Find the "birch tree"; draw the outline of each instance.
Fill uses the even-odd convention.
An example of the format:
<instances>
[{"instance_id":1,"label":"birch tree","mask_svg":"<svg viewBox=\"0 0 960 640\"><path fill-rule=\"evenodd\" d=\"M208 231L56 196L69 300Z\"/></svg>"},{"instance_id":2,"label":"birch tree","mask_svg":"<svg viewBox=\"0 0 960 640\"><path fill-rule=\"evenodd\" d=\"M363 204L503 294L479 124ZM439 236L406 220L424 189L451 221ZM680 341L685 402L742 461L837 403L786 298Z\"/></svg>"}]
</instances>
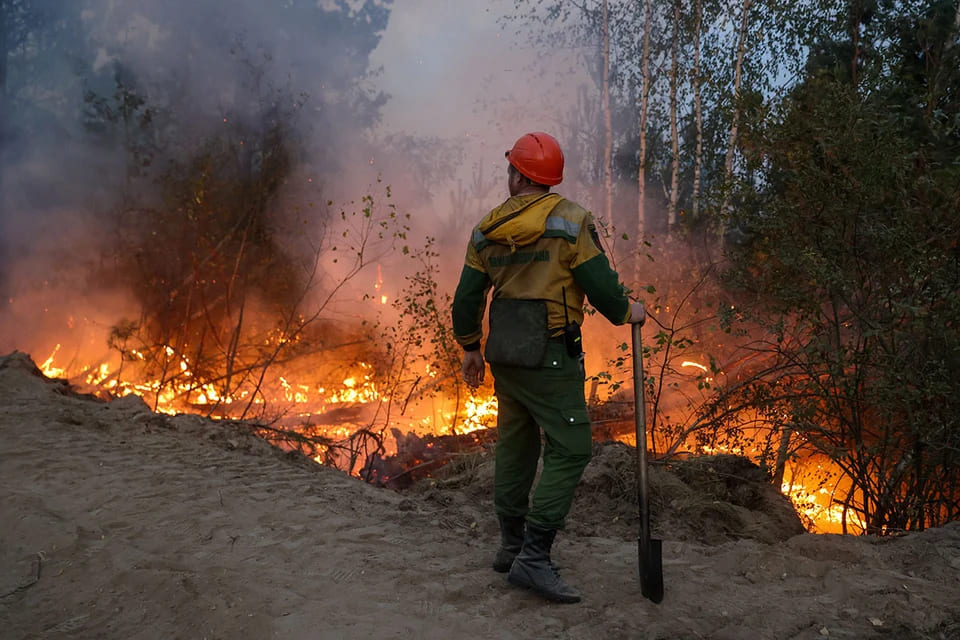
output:
<instances>
[{"instance_id":1,"label":"birch tree","mask_svg":"<svg viewBox=\"0 0 960 640\"><path fill-rule=\"evenodd\" d=\"M703 160L703 110L701 86L702 82L700 67L701 45L701 34L703 22L703 0L695 0L694 7L694 18L692 28L692 35L693 61L691 73L691 82L694 103L695 135L694 165L691 202L692 217L695 221L699 218L701 175Z\"/></svg>"},{"instance_id":2,"label":"birch tree","mask_svg":"<svg viewBox=\"0 0 960 640\"><path fill-rule=\"evenodd\" d=\"M680 75L680 64L679 57L681 30L680 25L680 0L675 0L673 4L673 18L672 23L673 29L671 45L671 58L669 92L670 131L672 160L671 165L671 179L669 193L668 216L668 224L671 229L677 224L677 219L680 173L680 162L678 118L679 107L677 94Z\"/></svg>"},{"instance_id":3,"label":"birch tree","mask_svg":"<svg viewBox=\"0 0 960 640\"><path fill-rule=\"evenodd\" d=\"M638 245L645 233L645 213L647 153L647 143L646 139L648 107L651 81L650 74L650 45L652 10L652 0L644 0L644 11L641 54L641 87L639 99L639 130L638 134L639 148L639 157L637 177L638 192L636 237ZM641 265L638 254L635 266L638 278Z\"/></svg>"},{"instance_id":4,"label":"birch tree","mask_svg":"<svg viewBox=\"0 0 960 640\"><path fill-rule=\"evenodd\" d=\"M612 157L613 149L613 131L611 107L610 82L611 67L610 60L610 25L608 0L602 0L602 105L604 117L604 126L605 140L603 160L604 166L604 221L608 223L612 220L613 192Z\"/></svg>"},{"instance_id":5,"label":"birch tree","mask_svg":"<svg viewBox=\"0 0 960 640\"><path fill-rule=\"evenodd\" d=\"M3 147L6 134L6 129L9 118L7 111L7 79L8 55L11 39L12 21L13 15L10 0L0 0L0 191L3 190L4 165L3 160ZM4 206L0 202L0 207Z\"/></svg>"},{"instance_id":6,"label":"birch tree","mask_svg":"<svg viewBox=\"0 0 960 640\"><path fill-rule=\"evenodd\" d=\"M732 95L732 111L724 165L724 181L728 186L733 176L734 158L739 130L741 107L740 102L744 60L747 50L747 30L749 22L750 10L753 4L753 0L744 0L741 9L739 25L736 38L736 51L733 78ZM729 194L729 188L726 188L721 210L726 216L728 212L730 199Z\"/></svg>"}]
</instances>

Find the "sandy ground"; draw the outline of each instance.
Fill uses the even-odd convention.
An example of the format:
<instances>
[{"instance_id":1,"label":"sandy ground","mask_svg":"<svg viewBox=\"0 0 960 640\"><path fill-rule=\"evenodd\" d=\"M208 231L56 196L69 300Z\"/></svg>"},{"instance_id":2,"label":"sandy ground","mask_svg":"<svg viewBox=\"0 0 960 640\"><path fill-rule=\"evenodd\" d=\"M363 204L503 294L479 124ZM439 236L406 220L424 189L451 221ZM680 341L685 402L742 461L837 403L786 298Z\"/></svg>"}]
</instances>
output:
<instances>
[{"instance_id":1,"label":"sandy ground","mask_svg":"<svg viewBox=\"0 0 960 640\"><path fill-rule=\"evenodd\" d=\"M455 490L438 500L436 492L400 494L374 488L342 474L275 451L264 443L194 417L168 418L151 414L134 398L107 403L71 395L63 384L30 374L26 357L0 357L0 638L19 638L772 638L960 638L960 523L897 539L883 540L802 534L773 545L746 539L713 546L664 538L665 601L656 606L639 595L635 540L570 532L558 539L554 555L568 580L585 593L578 605L553 605L512 587L488 565L496 540L495 522L485 506Z\"/></svg>"}]
</instances>

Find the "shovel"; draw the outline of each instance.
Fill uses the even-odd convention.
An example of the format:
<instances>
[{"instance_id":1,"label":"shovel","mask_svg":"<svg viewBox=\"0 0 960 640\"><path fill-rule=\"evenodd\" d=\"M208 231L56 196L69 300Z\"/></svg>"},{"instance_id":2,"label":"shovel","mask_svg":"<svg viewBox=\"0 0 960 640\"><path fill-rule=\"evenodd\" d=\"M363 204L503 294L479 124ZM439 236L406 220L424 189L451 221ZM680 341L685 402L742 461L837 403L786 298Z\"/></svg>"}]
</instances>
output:
<instances>
[{"instance_id":1,"label":"shovel","mask_svg":"<svg viewBox=\"0 0 960 640\"><path fill-rule=\"evenodd\" d=\"M637 462L638 503L640 523L640 533L638 541L639 576L642 595L655 603L661 603L664 594L662 564L662 541L650 538L650 512L647 494L647 447L644 393L641 333L641 323L632 323L632 342Z\"/></svg>"}]
</instances>

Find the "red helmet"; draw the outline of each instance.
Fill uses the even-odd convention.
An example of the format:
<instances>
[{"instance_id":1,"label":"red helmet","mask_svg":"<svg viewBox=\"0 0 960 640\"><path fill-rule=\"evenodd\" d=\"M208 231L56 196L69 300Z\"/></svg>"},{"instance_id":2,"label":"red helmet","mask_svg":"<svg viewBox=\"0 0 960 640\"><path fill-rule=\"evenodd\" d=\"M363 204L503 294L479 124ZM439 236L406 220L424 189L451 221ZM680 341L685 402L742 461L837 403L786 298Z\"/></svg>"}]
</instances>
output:
<instances>
[{"instance_id":1,"label":"red helmet","mask_svg":"<svg viewBox=\"0 0 960 640\"><path fill-rule=\"evenodd\" d=\"M523 135L505 155L510 163L523 175L536 183L551 186L559 184L563 178L564 157L559 144L555 138L545 132L534 132Z\"/></svg>"}]
</instances>

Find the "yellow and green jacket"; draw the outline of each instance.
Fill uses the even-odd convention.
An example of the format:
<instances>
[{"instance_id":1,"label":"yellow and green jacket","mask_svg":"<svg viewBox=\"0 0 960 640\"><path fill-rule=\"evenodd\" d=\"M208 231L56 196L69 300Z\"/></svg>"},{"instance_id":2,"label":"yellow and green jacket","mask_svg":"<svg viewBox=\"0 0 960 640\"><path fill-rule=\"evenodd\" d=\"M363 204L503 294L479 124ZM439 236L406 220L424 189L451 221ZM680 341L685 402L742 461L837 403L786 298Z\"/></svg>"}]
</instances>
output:
<instances>
[{"instance_id":1,"label":"yellow and green jacket","mask_svg":"<svg viewBox=\"0 0 960 640\"><path fill-rule=\"evenodd\" d=\"M559 335L566 323L563 302L564 289L569 321L582 324L584 297L613 324L623 324L629 320L630 306L625 290L600 247L591 214L579 205L554 193L514 196L492 210L474 229L467 248L465 262L452 304L453 326L456 339L467 350L479 349L488 290L493 287L493 297L547 301L549 335Z\"/></svg>"}]
</instances>

